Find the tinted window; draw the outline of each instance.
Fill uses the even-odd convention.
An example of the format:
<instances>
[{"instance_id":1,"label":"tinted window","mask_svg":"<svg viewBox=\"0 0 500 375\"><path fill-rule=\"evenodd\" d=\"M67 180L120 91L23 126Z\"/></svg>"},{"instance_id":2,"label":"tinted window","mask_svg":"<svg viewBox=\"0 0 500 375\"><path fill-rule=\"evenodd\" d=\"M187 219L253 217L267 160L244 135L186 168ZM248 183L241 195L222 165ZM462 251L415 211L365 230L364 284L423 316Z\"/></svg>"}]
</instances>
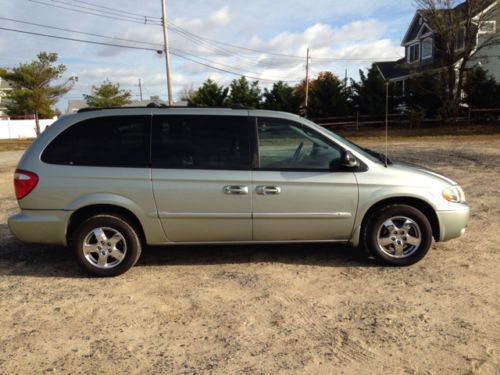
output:
<instances>
[{"instance_id":1,"label":"tinted window","mask_svg":"<svg viewBox=\"0 0 500 375\"><path fill-rule=\"evenodd\" d=\"M335 166L336 163L340 164L341 150L339 147L333 145L323 137L309 128L301 124L285 120L277 119L261 119L258 119L258 141L259 161L260 169L275 170L328 170Z\"/></svg>"},{"instance_id":2,"label":"tinted window","mask_svg":"<svg viewBox=\"0 0 500 375\"><path fill-rule=\"evenodd\" d=\"M153 166L159 168L190 169L238 170L250 168L248 117L218 116L155 116L153 122Z\"/></svg>"},{"instance_id":3,"label":"tinted window","mask_svg":"<svg viewBox=\"0 0 500 375\"><path fill-rule=\"evenodd\" d=\"M89 166L141 167L149 165L149 128L150 116L118 116L114 117L103 117L86 120L72 126L59 135L46 149L42 156L42 160L47 163Z\"/></svg>"}]
</instances>

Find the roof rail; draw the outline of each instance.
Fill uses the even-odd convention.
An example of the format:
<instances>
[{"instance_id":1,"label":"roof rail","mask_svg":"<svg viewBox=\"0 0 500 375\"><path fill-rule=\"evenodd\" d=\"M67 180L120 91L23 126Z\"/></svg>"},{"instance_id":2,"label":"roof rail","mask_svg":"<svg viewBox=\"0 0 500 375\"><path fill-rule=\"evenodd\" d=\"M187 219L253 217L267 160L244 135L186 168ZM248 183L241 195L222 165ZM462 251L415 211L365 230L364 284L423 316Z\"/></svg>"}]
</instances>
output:
<instances>
[{"instance_id":1,"label":"roof rail","mask_svg":"<svg viewBox=\"0 0 500 375\"><path fill-rule=\"evenodd\" d=\"M182 108L187 109L185 108L200 109L215 109L238 110L252 110L257 108L252 107L240 106L227 107L221 106L170 106L163 104L156 103L152 102L145 106L137 106L115 107L88 107L80 109L76 112L79 113L90 112L95 111L117 109L133 109L156 108L166 109L171 108Z\"/></svg>"},{"instance_id":2,"label":"roof rail","mask_svg":"<svg viewBox=\"0 0 500 375\"><path fill-rule=\"evenodd\" d=\"M152 102L144 106L126 106L120 107L116 106L104 107L89 107L83 108L78 110L77 113L81 113L88 112L103 110L118 109L134 109L155 108L171 108L164 104Z\"/></svg>"}]
</instances>

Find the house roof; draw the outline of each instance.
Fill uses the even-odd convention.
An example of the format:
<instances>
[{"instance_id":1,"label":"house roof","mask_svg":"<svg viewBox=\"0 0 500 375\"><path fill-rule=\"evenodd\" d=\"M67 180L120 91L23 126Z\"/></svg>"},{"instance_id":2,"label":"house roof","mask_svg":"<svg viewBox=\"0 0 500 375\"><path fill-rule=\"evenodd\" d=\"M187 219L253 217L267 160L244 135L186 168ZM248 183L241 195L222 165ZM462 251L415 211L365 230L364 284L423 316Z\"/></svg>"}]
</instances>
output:
<instances>
[{"instance_id":1,"label":"house roof","mask_svg":"<svg viewBox=\"0 0 500 375\"><path fill-rule=\"evenodd\" d=\"M392 80L393 79L410 75L410 70L406 66L406 61L404 57L402 59L395 61L378 62L375 64L384 79Z\"/></svg>"},{"instance_id":2,"label":"house roof","mask_svg":"<svg viewBox=\"0 0 500 375\"><path fill-rule=\"evenodd\" d=\"M396 61L380 62L375 63L383 78L389 80L395 80L405 78L417 74L421 74L422 72L439 70L445 68L447 65L446 61L442 59L435 59L431 62L424 65L416 64L417 65L407 63L406 58L403 58ZM460 53L455 56L455 63L461 60L464 53Z\"/></svg>"}]
</instances>

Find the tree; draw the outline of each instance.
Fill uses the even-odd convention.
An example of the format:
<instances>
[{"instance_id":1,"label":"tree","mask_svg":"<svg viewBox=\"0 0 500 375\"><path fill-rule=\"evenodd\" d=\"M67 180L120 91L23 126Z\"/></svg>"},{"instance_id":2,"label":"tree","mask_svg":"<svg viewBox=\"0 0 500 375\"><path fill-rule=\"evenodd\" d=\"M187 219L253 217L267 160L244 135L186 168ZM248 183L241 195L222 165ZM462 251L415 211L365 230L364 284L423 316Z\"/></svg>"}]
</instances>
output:
<instances>
[{"instance_id":1,"label":"tree","mask_svg":"<svg viewBox=\"0 0 500 375\"><path fill-rule=\"evenodd\" d=\"M373 115L380 115L385 113L386 109L386 83L375 65L372 66L367 73L361 70L359 71L360 81L358 82L351 80L351 92L353 104L358 107L359 111L364 114ZM391 83L390 88L390 97L389 108L391 112L394 108L393 91L393 86Z\"/></svg>"},{"instance_id":2,"label":"tree","mask_svg":"<svg viewBox=\"0 0 500 375\"><path fill-rule=\"evenodd\" d=\"M298 114L301 106L302 100L301 96L298 94L294 88L281 81L273 84L272 90L264 89L262 108L273 110L283 111Z\"/></svg>"},{"instance_id":3,"label":"tree","mask_svg":"<svg viewBox=\"0 0 500 375\"><path fill-rule=\"evenodd\" d=\"M308 115L314 117L326 117L336 115L346 115L349 111L349 102L348 104L349 95L344 83L339 80L332 72L323 72L318 75L317 79L313 80L310 87L308 111Z\"/></svg>"},{"instance_id":4,"label":"tree","mask_svg":"<svg viewBox=\"0 0 500 375\"><path fill-rule=\"evenodd\" d=\"M90 107L95 107L99 108L106 107L119 107L131 103L131 92L127 90L120 89L119 83L115 84L107 80L99 86L92 86L92 93L89 95L83 95L87 103Z\"/></svg>"},{"instance_id":5,"label":"tree","mask_svg":"<svg viewBox=\"0 0 500 375\"><path fill-rule=\"evenodd\" d=\"M443 79L444 72L437 72L433 73L424 73L409 79L406 83L406 91L405 104L414 112L420 112L426 117L432 118L439 116L446 120L447 114L445 95L446 87L444 77Z\"/></svg>"},{"instance_id":6,"label":"tree","mask_svg":"<svg viewBox=\"0 0 500 375\"><path fill-rule=\"evenodd\" d=\"M229 88L224 88L223 86L219 86L215 81L209 79L205 81L201 87L194 91L191 91L185 96L189 106L215 107L219 107L224 106L228 95Z\"/></svg>"},{"instance_id":7,"label":"tree","mask_svg":"<svg viewBox=\"0 0 500 375\"><path fill-rule=\"evenodd\" d=\"M472 108L480 108L484 109L497 108L500 104L500 84L482 68L476 68L467 72L464 85L465 101Z\"/></svg>"},{"instance_id":8,"label":"tree","mask_svg":"<svg viewBox=\"0 0 500 375\"><path fill-rule=\"evenodd\" d=\"M40 134L40 129L39 118L53 118L57 113L53 107L60 97L70 91L78 77L69 77L59 84L51 85L53 81L61 79L67 68L64 64L55 65L59 56L55 53L42 52L38 54L37 59L29 63L25 63L11 69L6 68L0 69L0 77L10 82L12 88L6 95L6 102L7 112L12 115L31 114L35 114L36 134Z\"/></svg>"},{"instance_id":9,"label":"tree","mask_svg":"<svg viewBox=\"0 0 500 375\"><path fill-rule=\"evenodd\" d=\"M246 77L242 76L241 78L233 80L230 86L230 93L227 102L228 106L233 107L254 108L258 108L260 103L261 97L261 91L259 87L259 82L255 81L250 84L246 78Z\"/></svg>"},{"instance_id":10,"label":"tree","mask_svg":"<svg viewBox=\"0 0 500 375\"><path fill-rule=\"evenodd\" d=\"M472 58L484 49L500 43L500 33L495 33L478 36L479 31L485 27L489 21L494 20L499 9L483 12L495 1L491 0L468 0L456 7L454 0L415 0L416 5L420 9L420 13L426 20L438 38L435 44L436 49L442 57L443 73L440 77L443 81L446 90L441 91L443 96L442 100L444 108L449 108L451 117L456 117L462 96L467 68Z\"/></svg>"}]
</instances>

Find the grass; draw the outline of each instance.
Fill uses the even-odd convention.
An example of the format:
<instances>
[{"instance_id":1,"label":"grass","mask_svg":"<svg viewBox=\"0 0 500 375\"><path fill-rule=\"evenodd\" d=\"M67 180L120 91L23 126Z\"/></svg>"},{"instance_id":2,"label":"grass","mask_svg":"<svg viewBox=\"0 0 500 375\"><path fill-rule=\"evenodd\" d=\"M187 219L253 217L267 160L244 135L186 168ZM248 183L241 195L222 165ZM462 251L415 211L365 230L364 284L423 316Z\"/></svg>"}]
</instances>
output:
<instances>
[{"instance_id":1,"label":"grass","mask_svg":"<svg viewBox=\"0 0 500 375\"><path fill-rule=\"evenodd\" d=\"M430 141L452 141L456 139L463 141L467 141L496 139L500 139L500 125L461 125L426 128L402 129L393 127L389 128L389 139L392 141L416 141L421 142ZM385 129L381 128L377 129L361 129L360 131L350 130L339 130L337 131L333 128L329 128L338 134L343 136L353 141L385 141Z\"/></svg>"},{"instance_id":2,"label":"grass","mask_svg":"<svg viewBox=\"0 0 500 375\"><path fill-rule=\"evenodd\" d=\"M10 151L25 150L33 141L34 140L30 138L28 139L14 139L0 140L0 151Z\"/></svg>"}]
</instances>

